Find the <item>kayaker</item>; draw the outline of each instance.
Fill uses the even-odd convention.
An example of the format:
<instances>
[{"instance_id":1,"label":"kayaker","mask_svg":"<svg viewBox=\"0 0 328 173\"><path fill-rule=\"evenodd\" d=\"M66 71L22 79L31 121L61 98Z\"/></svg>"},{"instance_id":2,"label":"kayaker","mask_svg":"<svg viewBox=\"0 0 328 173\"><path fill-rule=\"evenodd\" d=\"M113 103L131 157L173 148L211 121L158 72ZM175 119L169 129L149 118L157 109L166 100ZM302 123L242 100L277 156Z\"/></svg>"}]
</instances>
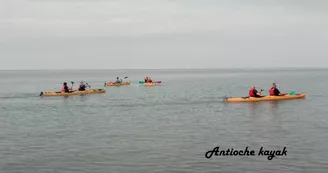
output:
<instances>
[{"instance_id":1,"label":"kayaker","mask_svg":"<svg viewBox=\"0 0 328 173\"><path fill-rule=\"evenodd\" d=\"M145 83L149 83L150 79L150 77L146 77L145 79Z\"/></svg>"},{"instance_id":2,"label":"kayaker","mask_svg":"<svg viewBox=\"0 0 328 173\"><path fill-rule=\"evenodd\" d=\"M149 76L148 79L148 83L152 83L152 80Z\"/></svg>"},{"instance_id":3,"label":"kayaker","mask_svg":"<svg viewBox=\"0 0 328 173\"><path fill-rule=\"evenodd\" d=\"M120 83L119 77L117 77L116 81L113 83Z\"/></svg>"},{"instance_id":4,"label":"kayaker","mask_svg":"<svg viewBox=\"0 0 328 173\"><path fill-rule=\"evenodd\" d=\"M78 88L79 91L83 91L86 90L86 85L81 81Z\"/></svg>"},{"instance_id":5,"label":"kayaker","mask_svg":"<svg viewBox=\"0 0 328 173\"><path fill-rule=\"evenodd\" d=\"M270 96L283 96L287 94L284 94L280 93L280 92L276 87L276 83L274 83L273 82L272 87L269 91Z\"/></svg>"},{"instance_id":6,"label":"kayaker","mask_svg":"<svg viewBox=\"0 0 328 173\"><path fill-rule=\"evenodd\" d=\"M61 88L61 92L68 92L73 89L68 87L66 82L64 82L62 87Z\"/></svg>"},{"instance_id":7,"label":"kayaker","mask_svg":"<svg viewBox=\"0 0 328 173\"><path fill-rule=\"evenodd\" d=\"M261 95L262 90L259 92L257 91L255 86L253 86L252 86L250 91L249 89L249 97L264 97L262 96Z\"/></svg>"}]
</instances>

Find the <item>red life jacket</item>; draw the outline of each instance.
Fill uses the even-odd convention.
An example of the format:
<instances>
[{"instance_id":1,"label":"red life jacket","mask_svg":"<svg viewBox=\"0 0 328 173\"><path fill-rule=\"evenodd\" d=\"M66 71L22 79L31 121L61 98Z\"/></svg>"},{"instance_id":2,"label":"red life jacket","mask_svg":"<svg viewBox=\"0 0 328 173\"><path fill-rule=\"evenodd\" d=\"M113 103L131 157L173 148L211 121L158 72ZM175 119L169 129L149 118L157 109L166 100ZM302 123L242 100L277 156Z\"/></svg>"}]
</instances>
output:
<instances>
[{"instance_id":1,"label":"red life jacket","mask_svg":"<svg viewBox=\"0 0 328 173\"><path fill-rule=\"evenodd\" d=\"M272 87L269 91L269 94L272 96L276 95L275 94L274 89Z\"/></svg>"},{"instance_id":2,"label":"red life jacket","mask_svg":"<svg viewBox=\"0 0 328 173\"><path fill-rule=\"evenodd\" d=\"M255 97L254 92L254 90L252 89L250 90L249 91L249 97Z\"/></svg>"}]
</instances>

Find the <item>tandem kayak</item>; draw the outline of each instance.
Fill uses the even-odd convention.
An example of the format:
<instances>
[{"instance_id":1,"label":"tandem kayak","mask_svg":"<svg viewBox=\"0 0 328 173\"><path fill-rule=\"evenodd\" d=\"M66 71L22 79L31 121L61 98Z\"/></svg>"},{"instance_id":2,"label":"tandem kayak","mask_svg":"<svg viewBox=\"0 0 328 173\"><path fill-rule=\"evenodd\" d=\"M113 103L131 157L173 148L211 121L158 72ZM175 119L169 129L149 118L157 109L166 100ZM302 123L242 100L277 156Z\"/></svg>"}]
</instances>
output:
<instances>
[{"instance_id":1,"label":"tandem kayak","mask_svg":"<svg viewBox=\"0 0 328 173\"><path fill-rule=\"evenodd\" d=\"M42 92L41 91L40 96L63 96L76 95L93 94L100 93L104 93L107 91L104 89L90 89L88 90L82 91L74 90L76 91L66 92Z\"/></svg>"},{"instance_id":2,"label":"tandem kayak","mask_svg":"<svg viewBox=\"0 0 328 173\"><path fill-rule=\"evenodd\" d=\"M139 81L139 84L143 84L147 82L144 81ZM155 82L151 82L154 83L161 83L161 81L153 81Z\"/></svg>"},{"instance_id":3,"label":"tandem kayak","mask_svg":"<svg viewBox=\"0 0 328 173\"><path fill-rule=\"evenodd\" d=\"M226 98L224 99L228 102L249 102L266 101L282 100L286 100L299 99L305 98L306 94L305 93L301 93L301 94L290 95L278 96L266 96L258 98L256 97L234 97Z\"/></svg>"},{"instance_id":4,"label":"tandem kayak","mask_svg":"<svg viewBox=\"0 0 328 173\"><path fill-rule=\"evenodd\" d=\"M105 85L110 86L117 86L130 85L130 82L127 82L117 83L110 82Z\"/></svg>"},{"instance_id":5,"label":"tandem kayak","mask_svg":"<svg viewBox=\"0 0 328 173\"><path fill-rule=\"evenodd\" d=\"M143 83L143 85L148 86L155 86L159 83Z\"/></svg>"}]
</instances>

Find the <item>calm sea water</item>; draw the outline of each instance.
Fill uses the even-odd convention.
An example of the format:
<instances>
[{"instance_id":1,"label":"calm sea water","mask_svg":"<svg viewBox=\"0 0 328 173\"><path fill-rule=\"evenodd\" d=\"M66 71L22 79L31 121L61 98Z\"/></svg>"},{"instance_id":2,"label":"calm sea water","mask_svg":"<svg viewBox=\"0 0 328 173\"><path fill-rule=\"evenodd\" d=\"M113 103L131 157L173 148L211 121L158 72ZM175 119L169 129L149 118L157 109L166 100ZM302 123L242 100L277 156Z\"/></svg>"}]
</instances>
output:
<instances>
[{"instance_id":1,"label":"calm sea water","mask_svg":"<svg viewBox=\"0 0 328 173\"><path fill-rule=\"evenodd\" d=\"M328 166L328 117L328 89L328 70L302 70L293 70L156 70L68 71L0 71L1 86L0 95L0 172L11 173L46 173L50 172L87 173L119 172L124 173L151 173L186 172L191 173L228 172L328 172ZM103 88L105 81L115 80L116 76L128 76L134 85L119 87L107 87L107 93L81 96L57 97L38 97L39 91L54 91L59 90L62 82L86 80L93 88ZM247 103L222 103L223 96L246 96L251 85L268 90L272 82L277 82L279 89L283 92L307 92L307 99L271 102ZM266 156L214 156L210 159L205 159L205 153L217 146L223 149L243 149L247 146L257 152L262 147L273 150L287 148L287 156L278 156L269 161ZM144 87L135 83L149 75L155 80L161 80L163 85L154 87Z\"/></svg>"}]
</instances>

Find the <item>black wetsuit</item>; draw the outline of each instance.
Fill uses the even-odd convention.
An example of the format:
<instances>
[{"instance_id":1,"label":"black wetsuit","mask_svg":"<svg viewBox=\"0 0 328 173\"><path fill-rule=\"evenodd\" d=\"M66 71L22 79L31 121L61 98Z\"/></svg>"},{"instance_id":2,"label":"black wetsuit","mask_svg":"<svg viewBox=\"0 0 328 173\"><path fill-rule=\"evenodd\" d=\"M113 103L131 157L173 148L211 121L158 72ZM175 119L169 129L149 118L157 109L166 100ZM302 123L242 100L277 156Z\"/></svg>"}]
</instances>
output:
<instances>
[{"instance_id":1,"label":"black wetsuit","mask_svg":"<svg viewBox=\"0 0 328 173\"><path fill-rule=\"evenodd\" d=\"M257 94L259 92L257 90L253 90L254 97L264 97L262 96L261 96Z\"/></svg>"},{"instance_id":2,"label":"black wetsuit","mask_svg":"<svg viewBox=\"0 0 328 173\"><path fill-rule=\"evenodd\" d=\"M81 91L82 91L86 90L86 86L84 85L80 85L78 90Z\"/></svg>"},{"instance_id":3,"label":"black wetsuit","mask_svg":"<svg viewBox=\"0 0 328 173\"><path fill-rule=\"evenodd\" d=\"M65 92L69 92L69 89L67 85L65 85L64 88Z\"/></svg>"},{"instance_id":4,"label":"black wetsuit","mask_svg":"<svg viewBox=\"0 0 328 173\"><path fill-rule=\"evenodd\" d=\"M275 96L279 96L280 95L280 91L276 88L274 90L274 94Z\"/></svg>"}]
</instances>

